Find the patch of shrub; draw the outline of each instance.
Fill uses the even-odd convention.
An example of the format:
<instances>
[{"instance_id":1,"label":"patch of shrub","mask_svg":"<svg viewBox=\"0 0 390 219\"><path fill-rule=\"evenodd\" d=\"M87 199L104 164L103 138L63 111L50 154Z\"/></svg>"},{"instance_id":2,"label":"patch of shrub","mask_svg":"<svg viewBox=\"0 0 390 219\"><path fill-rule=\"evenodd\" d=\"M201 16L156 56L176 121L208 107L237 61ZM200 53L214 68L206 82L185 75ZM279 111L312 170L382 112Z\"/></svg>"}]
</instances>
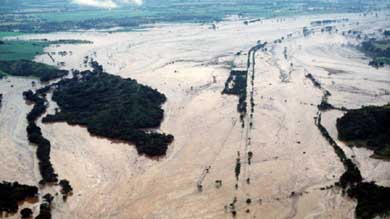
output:
<instances>
[{"instance_id":1,"label":"patch of shrub","mask_svg":"<svg viewBox=\"0 0 390 219\"><path fill-rule=\"evenodd\" d=\"M357 219L371 219L377 217L375 216L380 216L389 215L390 211L390 188L388 187L379 186L372 182L364 182L357 185L349 189L347 193L351 198L355 198L358 202L355 213Z\"/></svg>"},{"instance_id":2,"label":"patch of shrub","mask_svg":"<svg viewBox=\"0 0 390 219\"><path fill-rule=\"evenodd\" d=\"M239 101L237 106L237 110L240 114L240 118L243 122L244 115L245 117L247 110L247 104L246 100L247 94L247 71L242 71L232 70L225 84L224 90L222 92L223 94L236 95L239 97Z\"/></svg>"},{"instance_id":3,"label":"patch of shrub","mask_svg":"<svg viewBox=\"0 0 390 219\"><path fill-rule=\"evenodd\" d=\"M50 160L50 152L51 146L50 141L43 137L41 130L36 124L36 120L45 113L47 107L46 100L41 96L46 89L42 90L35 93L34 94L31 90L23 92L23 95L25 99L34 103L33 109L27 114L28 125L26 129L29 142L33 144L37 145L37 149L36 153L39 161L39 167L40 173L42 177L41 184L48 183L53 183L58 181L57 175L55 172Z\"/></svg>"},{"instance_id":4,"label":"patch of shrub","mask_svg":"<svg viewBox=\"0 0 390 219\"><path fill-rule=\"evenodd\" d=\"M29 208L25 208L21 210L20 215L21 213L21 218L23 219L32 218L33 213L31 209Z\"/></svg>"},{"instance_id":5,"label":"patch of shrub","mask_svg":"<svg viewBox=\"0 0 390 219\"><path fill-rule=\"evenodd\" d=\"M167 98L156 90L144 85L139 84L136 80L130 79L126 79L103 72L103 68L95 62L92 62L93 71L87 71L81 72L71 79L64 79L54 85L54 89L52 98L58 105L61 110L52 115L45 116L42 121L46 123L64 121L70 124L86 126L88 131L94 135L135 143L138 153L147 155L151 157L165 155L168 146L173 140L173 136L169 134L158 133L150 130L159 127L163 119L164 110L160 108Z\"/></svg>"},{"instance_id":6,"label":"patch of shrub","mask_svg":"<svg viewBox=\"0 0 390 219\"><path fill-rule=\"evenodd\" d=\"M37 197L38 193L38 188L34 186L24 185L20 184L17 182L9 183L11 182L3 182L1 183L0 184L0 212L15 213L18 211L18 206L20 202L25 200L29 198L33 198Z\"/></svg>"},{"instance_id":7,"label":"patch of shrub","mask_svg":"<svg viewBox=\"0 0 390 219\"><path fill-rule=\"evenodd\" d=\"M73 189L70 184L68 180L64 179L62 180L60 180L59 184L61 187L61 191L60 191L63 196L63 199L66 200L68 196L72 194L73 190Z\"/></svg>"},{"instance_id":8,"label":"patch of shrub","mask_svg":"<svg viewBox=\"0 0 390 219\"><path fill-rule=\"evenodd\" d=\"M45 64L27 60L13 60L11 61L0 61L0 71L4 72L10 75L17 76L30 76L39 77L42 82L44 82L65 76L69 73L65 70L60 70L55 67L51 66Z\"/></svg>"},{"instance_id":9,"label":"patch of shrub","mask_svg":"<svg viewBox=\"0 0 390 219\"><path fill-rule=\"evenodd\" d=\"M43 201L40 206L40 210L39 215L34 219L50 219L52 218L51 211L51 205L54 198L51 194L45 194L47 195L43 196Z\"/></svg>"},{"instance_id":10,"label":"patch of shrub","mask_svg":"<svg viewBox=\"0 0 390 219\"><path fill-rule=\"evenodd\" d=\"M383 106L370 106L364 107L360 109L350 110L342 117L338 119L336 125L338 132L338 137L340 140L354 143L358 146L366 147L374 151L374 155L389 159L390 157L390 104Z\"/></svg>"}]
</instances>

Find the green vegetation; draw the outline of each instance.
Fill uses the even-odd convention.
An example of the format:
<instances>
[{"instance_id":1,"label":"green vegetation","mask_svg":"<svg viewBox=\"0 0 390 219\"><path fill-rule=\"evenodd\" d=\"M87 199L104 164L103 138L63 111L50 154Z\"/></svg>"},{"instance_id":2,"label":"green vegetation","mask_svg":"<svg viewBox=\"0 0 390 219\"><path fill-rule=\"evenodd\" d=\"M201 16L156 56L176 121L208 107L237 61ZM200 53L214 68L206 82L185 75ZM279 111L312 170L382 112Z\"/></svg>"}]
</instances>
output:
<instances>
[{"instance_id":1,"label":"green vegetation","mask_svg":"<svg viewBox=\"0 0 390 219\"><path fill-rule=\"evenodd\" d=\"M22 60L20 59L28 60L33 60L35 56L44 54L44 48L54 44L92 44L93 42L88 40L68 39L62 39L50 41L46 39L40 40L0 40L0 60Z\"/></svg>"},{"instance_id":2,"label":"green vegetation","mask_svg":"<svg viewBox=\"0 0 390 219\"><path fill-rule=\"evenodd\" d=\"M373 42L374 49L377 50L377 49L382 51L390 48L390 41L377 41Z\"/></svg>"},{"instance_id":3,"label":"green vegetation","mask_svg":"<svg viewBox=\"0 0 390 219\"><path fill-rule=\"evenodd\" d=\"M54 197L50 194L49 193L43 196L43 201L40 206L40 210L39 215L34 219L51 219L52 217L51 212L52 206L52 202L54 199Z\"/></svg>"},{"instance_id":4,"label":"green vegetation","mask_svg":"<svg viewBox=\"0 0 390 219\"><path fill-rule=\"evenodd\" d=\"M347 194L351 198L356 199L358 203L355 212L356 219L372 219L378 216L390 215L390 188L376 185L374 182L369 183L364 181L358 166L350 159L347 156L343 150L332 137L327 130L321 123L321 111L334 107L327 103L327 97L331 94L326 89L322 88L320 82L315 79L310 73L305 76L312 81L314 86L322 90L324 93L321 104L318 107L319 111L315 120L315 124L324 138L328 141L329 145L333 147L335 153L344 167L345 171L341 176L336 185L342 188L343 194ZM387 149L390 137L390 104L381 107L366 107L356 110L350 110L341 118L337 120L337 128L339 131L339 138L342 140L363 140L368 139L376 145L381 152L383 148L383 143L385 143ZM339 110L345 110L343 107Z\"/></svg>"},{"instance_id":5,"label":"green vegetation","mask_svg":"<svg viewBox=\"0 0 390 219\"><path fill-rule=\"evenodd\" d=\"M38 188L34 186L23 185L16 182L12 183L8 182L3 182L1 183L0 184L0 214L1 216L3 212L10 213L16 213L18 210L18 205L23 201L29 198L36 198L38 194Z\"/></svg>"},{"instance_id":6,"label":"green vegetation","mask_svg":"<svg viewBox=\"0 0 390 219\"><path fill-rule=\"evenodd\" d=\"M304 76L307 78L313 83L313 86L323 91L323 96L320 104L317 106L320 111L325 111L333 109L345 110L342 108L340 109L335 107L329 103L328 104L328 99L331 94L329 91L322 87L320 82L310 73L309 73Z\"/></svg>"},{"instance_id":7,"label":"green vegetation","mask_svg":"<svg viewBox=\"0 0 390 219\"><path fill-rule=\"evenodd\" d=\"M44 48L48 46L50 44L48 42L38 41L29 41L9 40L10 41L6 40L7 41L3 41L2 40L3 44L0 44L0 60L21 60L19 59L32 60L37 55L43 54L44 52L43 53Z\"/></svg>"},{"instance_id":8,"label":"green vegetation","mask_svg":"<svg viewBox=\"0 0 390 219\"><path fill-rule=\"evenodd\" d=\"M355 212L357 219L372 219L377 217L375 216L381 216L390 215L390 188L388 187L379 186L372 182L364 182L350 188L347 192L351 198L355 198L358 202Z\"/></svg>"},{"instance_id":9,"label":"green vegetation","mask_svg":"<svg viewBox=\"0 0 390 219\"><path fill-rule=\"evenodd\" d=\"M235 175L237 182L239 179L240 172L241 168L241 165L240 158L237 158L236 162L235 171Z\"/></svg>"},{"instance_id":10,"label":"green vegetation","mask_svg":"<svg viewBox=\"0 0 390 219\"><path fill-rule=\"evenodd\" d=\"M319 114L319 115L316 119L316 123L315 123L322 135L328 142L333 148L336 154L340 160L343 164L346 171L344 173L340 178L339 181L339 186L340 186L344 189L346 189L352 184L360 183L362 181L362 177L360 171L356 165L347 157L345 153L341 148L334 140L326 129L321 123L321 114Z\"/></svg>"},{"instance_id":11,"label":"green vegetation","mask_svg":"<svg viewBox=\"0 0 390 219\"><path fill-rule=\"evenodd\" d=\"M314 26L329 25L337 23L347 22L350 20L346 18L342 18L344 19L333 19L319 20L311 22L311 25Z\"/></svg>"},{"instance_id":12,"label":"green vegetation","mask_svg":"<svg viewBox=\"0 0 390 219\"><path fill-rule=\"evenodd\" d=\"M378 68L379 67L384 67L386 65L390 65L390 57L375 57L371 62L370 60L370 65Z\"/></svg>"},{"instance_id":13,"label":"green vegetation","mask_svg":"<svg viewBox=\"0 0 390 219\"><path fill-rule=\"evenodd\" d=\"M32 210L29 208L25 208L21 210L20 215L21 213L21 218L23 219L32 218L33 214Z\"/></svg>"},{"instance_id":14,"label":"green vegetation","mask_svg":"<svg viewBox=\"0 0 390 219\"><path fill-rule=\"evenodd\" d=\"M4 72L3 73L0 69L0 79L1 79L6 76L8 75Z\"/></svg>"},{"instance_id":15,"label":"green vegetation","mask_svg":"<svg viewBox=\"0 0 390 219\"><path fill-rule=\"evenodd\" d=\"M167 0L162 4L160 0L152 0L144 1L143 6L125 5L122 7L109 10L86 7L82 7L59 0L25 0L23 1L9 1L5 4L0 5L0 31L12 31L14 30L31 33L36 32L48 32L61 31L75 29L88 29L92 28L103 29L115 27L133 28L145 24L160 22L206 22L219 21L230 15L238 15L253 18L266 18L278 16L284 16L327 13L348 12L361 12L370 9L384 8L388 5L386 0L368 0L363 2L358 0L342 1L310 0L306 1L298 0L251 1L231 0L219 1L217 5L214 0L201 0L197 1L185 0Z\"/></svg>"},{"instance_id":16,"label":"green vegetation","mask_svg":"<svg viewBox=\"0 0 390 219\"><path fill-rule=\"evenodd\" d=\"M317 88L322 89L321 84L318 80L317 81L311 73L309 73L305 75L305 77L312 81L313 85Z\"/></svg>"},{"instance_id":17,"label":"green vegetation","mask_svg":"<svg viewBox=\"0 0 390 219\"><path fill-rule=\"evenodd\" d=\"M247 155L248 159L247 157L248 161L248 165L251 165L251 161L253 157L253 153L254 152L250 151L247 153L248 157Z\"/></svg>"},{"instance_id":18,"label":"green vegetation","mask_svg":"<svg viewBox=\"0 0 390 219\"><path fill-rule=\"evenodd\" d=\"M24 33L16 32L1 32L0 30L0 39L5 37L18 36L23 34Z\"/></svg>"},{"instance_id":19,"label":"green vegetation","mask_svg":"<svg viewBox=\"0 0 390 219\"><path fill-rule=\"evenodd\" d=\"M50 155L51 145L50 141L43 137L40 127L36 125L36 120L45 113L48 105L46 100L44 96L48 91L50 87L46 87L38 90L34 94L31 90L23 92L23 95L26 100L34 103L34 107L32 109L27 115L28 125L26 129L29 142L37 146L36 154L39 161L39 168L42 179L39 184L54 183L58 181L58 176L55 172L50 160Z\"/></svg>"},{"instance_id":20,"label":"green vegetation","mask_svg":"<svg viewBox=\"0 0 390 219\"><path fill-rule=\"evenodd\" d=\"M339 134L339 140L346 141L354 145L364 147L374 151L374 157L377 158L390 159L390 104L383 106L369 106L354 110L350 110L342 117L337 120L337 127Z\"/></svg>"},{"instance_id":21,"label":"green vegetation","mask_svg":"<svg viewBox=\"0 0 390 219\"><path fill-rule=\"evenodd\" d=\"M334 149L336 154L344 165L345 171L340 178L338 183L335 184L343 189L343 193L345 193L351 198L356 199L358 203L355 211L355 215L357 219L372 219L377 217L375 216L382 216L390 214L390 188L376 185L374 182L364 182L359 169L353 161L349 159L341 148L333 139L329 134L325 127L321 123L321 115L320 113L316 119L316 125L320 131L323 136Z\"/></svg>"},{"instance_id":22,"label":"green vegetation","mask_svg":"<svg viewBox=\"0 0 390 219\"><path fill-rule=\"evenodd\" d=\"M246 70L240 71L236 70L232 70L225 84L224 90L222 92L223 94L236 95L239 97L239 102L237 106L237 110L240 114L240 117L242 123L245 115L246 115L247 109L247 104L246 100L247 94L247 72Z\"/></svg>"},{"instance_id":23,"label":"green vegetation","mask_svg":"<svg viewBox=\"0 0 390 219\"><path fill-rule=\"evenodd\" d=\"M377 68L379 67L383 67L385 65L390 65L390 40L370 40L362 43L361 48L366 54L367 55L373 58L373 60L369 62L369 66L370 65Z\"/></svg>"},{"instance_id":24,"label":"green vegetation","mask_svg":"<svg viewBox=\"0 0 390 219\"><path fill-rule=\"evenodd\" d=\"M16 76L30 76L39 77L40 80L44 82L54 79L62 77L67 75L68 71L64 70L60 70L52 66L47 65L42 63L37 63L32 61L24 60L19 60L15 61L0 61L0 71L4 72L6 74Z\"/></svg>"},{"instance_id":25,"label":"green vegetation","mask_svg":"<svg viewBox=\"0 0 390 219\"><path fill-rule=\"evenodd\" d=\"M93 42L88 40L69 39L63 39L51 41L49 41L46 39L44 39L43 42L47 42L51 44L93 44Z\"/></svg>"},{"instance_id":26,"label":"green vegetation","mask_svg":"<svg viewBox=\"0 0 390 219\"><path fill-rule=\"evenodd\" d=\"M147 130L159 126L163 118L163 111L160 106L167 100L165 96L152 88L139 84L136 80L128 79L123 79L118 76L111 75L102 71L102 67L94 62L94 71L76 72L72 79L65 79L56 84L56 88L53 93L53 100L56 101L61 110L44 118L42 122L50 122L65 121L73 125L79 125L86 126L89 132L94 135L135 143L138 153L153 157L165 155L168 146L173 140L173 136Z\"/></svg>"},{"instance_id":27,"label":"green vegetation","mask_svg":"<svg viewBox=\"0 0 390 219\"><path fill-rule=\"evenodd\" d=\"M60 180L59 184L61 187L61 191L60 191L63 196L63 200L66 201L67 197L71 195L72 195L73 188L71 186L68 180L64 179L62 180Z\"/></svg>"}]
</instances>

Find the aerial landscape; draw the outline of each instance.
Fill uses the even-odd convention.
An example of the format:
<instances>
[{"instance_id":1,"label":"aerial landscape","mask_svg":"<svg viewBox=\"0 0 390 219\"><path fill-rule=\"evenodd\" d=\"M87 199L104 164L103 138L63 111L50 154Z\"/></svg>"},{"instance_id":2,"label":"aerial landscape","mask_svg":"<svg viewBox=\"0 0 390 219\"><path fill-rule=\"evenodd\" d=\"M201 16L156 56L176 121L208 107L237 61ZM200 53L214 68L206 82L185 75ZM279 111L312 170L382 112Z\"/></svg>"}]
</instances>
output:
<instances>
[{"instance_id":1,"label":"aerial landscape","mask_svg":"<svg viewBox=\"0 0 390 219\"><path fill-rule=\"evenodd\" d=\"M22 0L0 0L0 133L0 218L80 219L204 219L308 219L312 218L369 219L390 218L390 0L220 0Z\"/></svg>"}]
</instances>

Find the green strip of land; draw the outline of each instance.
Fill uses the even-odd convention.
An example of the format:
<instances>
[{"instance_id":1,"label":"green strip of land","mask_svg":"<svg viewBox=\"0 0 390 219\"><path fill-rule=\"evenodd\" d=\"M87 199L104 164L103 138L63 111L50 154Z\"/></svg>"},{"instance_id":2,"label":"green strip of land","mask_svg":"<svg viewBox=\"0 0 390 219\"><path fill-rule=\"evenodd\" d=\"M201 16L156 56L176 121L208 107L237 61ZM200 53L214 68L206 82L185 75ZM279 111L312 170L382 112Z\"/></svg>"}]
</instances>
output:
<instances>
[{"instance_id":1,"label":"green strip of land","mask_svg":"<svg viewBox=\"0 0 390 219\"><path fill-rule=\"evenodd\" d=\"M43 42L29 41L9 40L11 41L5 40L7 41L1 41L0 48L0 60L4 61L5 60L18 60L22 59L29 60L33 60L35 56L39 55L44 53L44 48L48 46L50 44L47 42Z\"/></svg>"}]
</instances>

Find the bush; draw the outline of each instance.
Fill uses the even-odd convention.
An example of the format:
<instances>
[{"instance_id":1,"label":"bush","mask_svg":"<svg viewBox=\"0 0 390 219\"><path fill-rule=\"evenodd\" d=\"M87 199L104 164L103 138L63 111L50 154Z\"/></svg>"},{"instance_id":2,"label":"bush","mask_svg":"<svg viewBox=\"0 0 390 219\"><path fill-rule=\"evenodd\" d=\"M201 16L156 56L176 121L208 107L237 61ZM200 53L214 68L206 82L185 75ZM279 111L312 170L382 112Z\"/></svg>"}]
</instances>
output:
<instances>
[{"instance_id":1,"label":"bush","mask_svg":"<svg viewBox=\"0 0 390 219\"><path fill-rule=\"evenodd\" d=\"M40 206L40 210L39 215L34 219L51 219L51 205L54 198L51 194L47 194L43 196L43 201Z\"/></svg>"},{"instance_id":2,"label":"bush","mask_svg":"<svg viewBox=\"0 0 390 219\"><path fill-rule=\"evenodd\" d=\"M66 200L68 196L72 194L73 190L73 189L70 184L68 180L64 179L60 181L59 184L61 187L61 194L63 194L63 199Z\"/></svg>"},{"instance_id":3,"label":"bush","mask_svg":"<svg viewBox=\"0 0 390 219\"><path fill-rule=\"evenodd\" d=\"M20 213L21 213L21 218L24 219L28 218L32 218L33 213L31 209L29 208L25 208L23 209L22 209Z\"/></svg>"},{"instance_id":4,"label":"bush","mask_svg":"<svg viewBox=\"0 0 390 219\"><path fill-rule=\"evenodd\" d=\"M9 182L4 182L0 183L0 212L15 213L18 211L18 204L22 201L26 200L28 198L33 198L37 197L38 193L38 188L34 186L23 185L16 182L11 183Z\"/></svg>"}]
</instances>

